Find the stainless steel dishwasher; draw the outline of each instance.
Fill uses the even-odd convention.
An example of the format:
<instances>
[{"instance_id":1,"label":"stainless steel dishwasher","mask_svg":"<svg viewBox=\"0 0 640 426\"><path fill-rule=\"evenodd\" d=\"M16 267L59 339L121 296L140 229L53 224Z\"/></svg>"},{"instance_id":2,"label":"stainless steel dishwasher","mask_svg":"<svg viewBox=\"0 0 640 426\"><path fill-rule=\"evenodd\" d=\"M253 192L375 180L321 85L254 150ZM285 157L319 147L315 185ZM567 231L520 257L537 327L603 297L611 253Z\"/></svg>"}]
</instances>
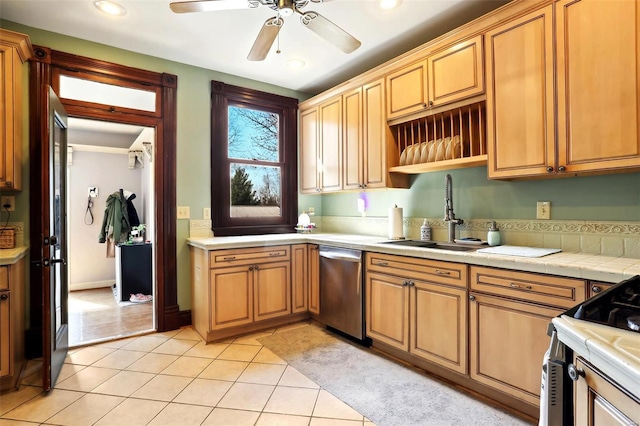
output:
<instances>
[{"instance_id":1,"label":"stainless steel dishwasher","mask_svg":"<svg viewBox=\"0 0 640 426\"><path fill-rule=\"evenodd\" d=\"M329 326L363 342L365 335L364 328L364 317L363 312L364 299L362 265L362 251L320 245L319 249L320 263L320 321Z\"/></svg>"}]
</instances>

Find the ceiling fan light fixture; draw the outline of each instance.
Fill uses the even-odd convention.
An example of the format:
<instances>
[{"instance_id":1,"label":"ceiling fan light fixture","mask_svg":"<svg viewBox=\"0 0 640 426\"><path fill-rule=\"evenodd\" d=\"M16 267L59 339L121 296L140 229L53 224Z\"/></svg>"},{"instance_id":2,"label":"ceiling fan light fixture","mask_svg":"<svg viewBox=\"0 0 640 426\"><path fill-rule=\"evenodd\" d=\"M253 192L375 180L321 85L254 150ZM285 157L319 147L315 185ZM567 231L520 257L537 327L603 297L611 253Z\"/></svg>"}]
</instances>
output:
<instances>
[{"instance_id":1,"label":"ceiling fan light fixture","mask_svg":"<svg viewBox=\"0 0 640 426\"><path fill-rule=\"evenodd\" d=\"M94 6L99 10L104 13L111 16L122 16L126 14L126 9L122 6L115 2L107 0L99 0L94 2Z\"/></svg>"},{"instance_id":2,"label":"ceiling fan light fixture","mask_svg":"<svg viewBox=\"0 0 640 426\"><path fill-rule=\"evenodd\" d=\"M397 7L401 2L401 0L379 0L379 5L380 9L387 10L393 9Z\"/></svg>"},{"instance_id":3,"label":"ceiling fan light fixture","mask_svg":"<svg viewBox=\"0 0 640 426\"><path fill-rule=\"evenodd\" d=\"M293 59L290 59L285 62L287 66L291 69L300 69L304 67L306 65L304 61L300 59L295 58L291 58Z\"/></svg>"},{"instance_id":4,"label":"ceiling fan light fixture","mask_svg":"<svg viewBox=\"0 0 640 426\"><path fill-rule=\"evenodd\" d=\"M278 0L278 13L282 16L287 17L293 15L294 11L294 4L292 0Z\"/></svg>"}]
</instances>

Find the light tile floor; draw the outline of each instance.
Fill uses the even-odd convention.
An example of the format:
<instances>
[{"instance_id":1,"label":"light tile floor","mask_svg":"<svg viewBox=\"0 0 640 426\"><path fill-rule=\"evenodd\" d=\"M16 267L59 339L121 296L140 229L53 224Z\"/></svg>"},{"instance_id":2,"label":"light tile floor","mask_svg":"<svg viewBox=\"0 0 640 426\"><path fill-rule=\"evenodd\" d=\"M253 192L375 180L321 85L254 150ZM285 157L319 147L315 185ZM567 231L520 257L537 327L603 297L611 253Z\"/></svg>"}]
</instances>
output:
<instances>
[{"instance_id":1,"label":"light tile floor","mask_svg":"<svg viewBox=\"0 0 640 426\"><path fill-rule=\"evenodd\" d=\"M152 425L313 426L374 426L370 421L296 370L258 342L257 338L308 324L300 323L290 326L206 345L191 328L124 339L70 350L55 388L47 394L41 392L40 372L27 377L18 391L0 395L0 426L41 424L50 425L116 425L121 426Z\"/></svg>"}]
</instances>

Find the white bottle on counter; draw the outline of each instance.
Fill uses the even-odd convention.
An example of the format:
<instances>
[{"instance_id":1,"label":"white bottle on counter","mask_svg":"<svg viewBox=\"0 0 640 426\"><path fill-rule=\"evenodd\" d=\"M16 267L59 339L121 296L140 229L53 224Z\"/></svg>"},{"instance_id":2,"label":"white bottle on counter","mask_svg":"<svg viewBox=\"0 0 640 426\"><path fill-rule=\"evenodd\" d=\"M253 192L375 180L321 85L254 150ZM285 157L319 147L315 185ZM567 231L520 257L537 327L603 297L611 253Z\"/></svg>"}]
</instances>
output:
<instances>
[{"instance_id":1,"label":"white bottle on counter","mask_svg":"<svg viewBox=\"0 0 640 426\"><path fill-rule=\"evenodd\" d=\"M501 241L501 238L499 230L496 225L496 221L492 221L491 226L488 232L487 239L488 244L491 246L495 246L500 245Z\"/></svg>"},{"instance_id":2,"label":"white bottle on counter","mask_svg":"<svg viewBox=\"0 0 640 426\"><path fill-rule=\"evenodd\" d=\"M428 223L427 219L424 219L423 223L420 229L420 239L423 240L431 240L431 228Z\"/></svg>"}]
</instances>

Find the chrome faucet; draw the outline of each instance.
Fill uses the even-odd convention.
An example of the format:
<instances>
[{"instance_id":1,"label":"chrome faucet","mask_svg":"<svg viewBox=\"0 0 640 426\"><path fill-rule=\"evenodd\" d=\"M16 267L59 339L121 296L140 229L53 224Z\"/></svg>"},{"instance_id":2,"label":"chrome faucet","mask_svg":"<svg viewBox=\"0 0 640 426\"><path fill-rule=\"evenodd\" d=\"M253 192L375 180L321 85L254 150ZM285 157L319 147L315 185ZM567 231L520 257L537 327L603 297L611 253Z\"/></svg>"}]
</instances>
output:
<instances>
[{"instance_id":1,"label":"chrome faucet","mask_svg":"<svg viewBox=\"0 0 640 426\"><path fill-rule=\"evenodd\" d=\"M465 222L461 219L456 219L454 211L453 203L452 188L452 179L450 174L447 174L445 180L445 193L446 191L445 200L445 215L443 220L448 222L448 242L453 243L455 239L455 229L456 225L461 225Z\"/></svg>"}]
</instances>

